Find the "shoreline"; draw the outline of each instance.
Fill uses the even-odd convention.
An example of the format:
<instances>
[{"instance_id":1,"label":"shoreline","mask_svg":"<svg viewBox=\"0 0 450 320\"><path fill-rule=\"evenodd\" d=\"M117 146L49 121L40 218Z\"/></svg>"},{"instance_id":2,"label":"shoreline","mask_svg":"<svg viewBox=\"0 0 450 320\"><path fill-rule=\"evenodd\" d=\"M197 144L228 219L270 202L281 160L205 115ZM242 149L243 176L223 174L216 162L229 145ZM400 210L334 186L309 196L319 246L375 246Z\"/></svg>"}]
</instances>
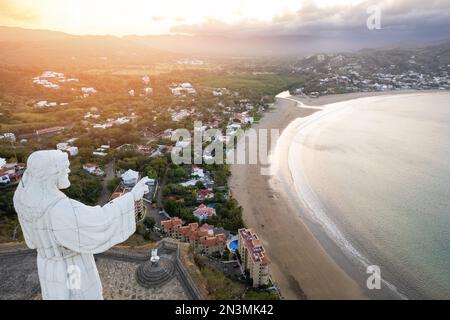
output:
<instances>
[{"instance_id":1,"label":"shoreline","mask_svg":"<svg viewBox=\"0 0 450 320\"><path fill-rule=\"evenodd\" d=\"M244 221L260 235L271 259L271 275L283 294L288 299L300 299L305 296L309 299L364 299L373 298L361 284L364 279L361 275L355 276L356 266L347 258L339 247L329 239L316 235L321 233L312 221L308 221L293 186L289 170L289 146L285 143L290 140L294 133L285 129L296 120L301 121L319 111L321 106L360 98L387 95L419 93L420 91L409 90L404 91L374 92L324 96L315 99L280 95L276 103L277 108L266 113L260 123L253 125L253 129L280 129L281 135L276 147L276 153L280 155L279 174L274 176L260 176L261 165L232 165L231 172L230 185L233 195L244 209ZM387 298L389 294L384 293L374 298Z\"/></svg>"}]
</instances>

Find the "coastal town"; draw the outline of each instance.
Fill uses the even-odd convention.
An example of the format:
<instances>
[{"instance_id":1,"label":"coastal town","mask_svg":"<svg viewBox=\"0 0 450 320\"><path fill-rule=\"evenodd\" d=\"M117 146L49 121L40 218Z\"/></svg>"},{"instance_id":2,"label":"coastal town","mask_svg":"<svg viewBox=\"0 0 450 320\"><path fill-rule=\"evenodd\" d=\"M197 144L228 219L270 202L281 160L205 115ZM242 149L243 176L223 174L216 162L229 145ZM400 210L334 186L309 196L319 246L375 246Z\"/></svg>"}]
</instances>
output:
<instances>
[{"instance_id":1,"label":"coastal town","mask_svg":"<svg viewBox=\"0 0 450 320\"><path fill-rule=\"evenodd\" d=\"M392 55L383 60L376 56L377 52L368 52L356 54L320 54L308 56L291 64L289 68L292 74L309 74L312 80L305 86L295 89L294 93L300 95L307 95L314 98L325 95L333 94L359 92L373 92L403 90L450 90L450 66L444 57L438 57L433 64L428 63L430 53L424 52L397 52L393 50ZM380 52L381 56L386 56L387 52Z\"/></svg>"},{"instance_id":2,"label":"coastal town","mask_svg":"<svg viewBox=\"0 0 450 320\"><path fill-rule=\"evenodd\" d=\"M55 149L67 153L71 163L71 188L65 191L68 196L90 205L104 205L128 193L142 177L148 177L149 194L135 204L137 231L127 242L127 246L136 247L169 239L188 245L202 274L211 284L218 280L244 286L246 294L224 295L231 300L251 296L255 299L283 299L283 294L270 272L271 259L263 244L263 239L244 220L243 209L234 197L228 181L231 173L229 164L173 164L171 158L172 150L190 145L193 141L173 140L177 129L186 129L194 136L196 129L202 133L209 129L218 129L221 133L219 139L225 146L239 137L240 132L259 122L274 107L275 95L285 89L301 97L315 98L326 95L354 92L372 92L402 90L450 90L450 65L424 66L418 57L412 56L403 64L386 63L374 66L359 56L333 54L323 55L319 54L271 67L264 58L256 65L248 66L246 61L230 63L192 57L175 60L165 65L176 70L160 74L149 72L132 75L95 74L73 70L41 70L33 68L18 70L10 66L0 72L2 79L10 79L2 88L0 99L0 196L1 242L22 242L23 238L12 203L12 196L26 169L26 159L34 150ZM200 121L203 127L193 128L194 121ZM211 159L213 155L204 155L204 160Z\"/></svg>"},{"instance_id":3,"label":"coastal town","mask_svg":"<svg viewBox=\"0 0 450 320\"><path fill-rule=\"evenodd\" d=\"M190 82L169 82L165 85L147 74L139 77L120 94L114 93L114 101L123 101L123 106L116 102L107 108L99 106L97 101L108 94L96 89L98 84L87 83L81 76L67 78L65 73L46 70L24 81L39 98L26 98L20 111L48 119L35 128L25 127L3 133L0 137L0 181L2 208L2 242L21 241L22 237L11 202L14 189L20 181L26 168L26 158L34 149L56 149L68 154L71 164L71 187L66 194L85 203L93 205L103 205L128 193L142 177L148 176L149 193L139 202L135 203L135 214L138 225L136 233L127 243L131 246L140 246L169 238L190 245L195 255L203 258L210 269L240 286L248 287L254 298L278 299L282 297L269 272L270 261L257 235L246 229L243 220L242 211L228 186L229 166L225 164L197 165L175 165L170 162L172 149L185 145L185 141L173 141L172 137L178 128L189 128L194 120L203 120L202 132L209 128L228 130L220 139L225 143L236 137L238 130L248 128L269 108L270 100L247 97L239 92L220 87L193 86ZM1 103L3 121L2 130L6 127L14 128L14 112L10 110L11 94L5 94ZM166 100L167 105L156 105Z\"/></svg>"}]
</instances>

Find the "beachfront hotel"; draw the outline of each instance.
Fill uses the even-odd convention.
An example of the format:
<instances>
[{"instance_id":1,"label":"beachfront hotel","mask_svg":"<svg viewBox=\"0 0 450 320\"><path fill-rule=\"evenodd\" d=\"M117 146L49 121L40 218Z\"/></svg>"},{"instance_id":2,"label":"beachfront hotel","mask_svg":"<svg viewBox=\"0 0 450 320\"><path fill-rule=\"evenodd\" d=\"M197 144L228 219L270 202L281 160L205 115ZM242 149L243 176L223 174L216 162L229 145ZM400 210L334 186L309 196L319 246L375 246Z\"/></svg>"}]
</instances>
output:
<instances>
[{"instance_id":1,"label":"beachfront hotel","mask_svg":"<svg viewBox=\"0 0 450 320\"><path fill-rule=\"evenodd\" d=\"M214 253L223 253L226 248L226 242L227 238L224 233L216 232L214 226L206 224L200 227L198 223L192 223L186 226L182 226L182 220L177 217L175 217L161 222L162 230L170 237L178 240L182 242L188 242L196 251L204 254L211 255Z\"/></svg>"},{"instance_id":2,"label":"beachfront hotel","mask_svg":"<svg viewBox=\"0 0 450 320\"><path fill-rule=\"evenodd\" d=\"M244 269L249 271L250 277L253 281L253 287L257 288L258 287L269 284L270 279L269 268L271 261L268 257L262 244L256 233L254 233L252 229L239 229L238 234L239 252Z\"/></svg>"}]
</instances>

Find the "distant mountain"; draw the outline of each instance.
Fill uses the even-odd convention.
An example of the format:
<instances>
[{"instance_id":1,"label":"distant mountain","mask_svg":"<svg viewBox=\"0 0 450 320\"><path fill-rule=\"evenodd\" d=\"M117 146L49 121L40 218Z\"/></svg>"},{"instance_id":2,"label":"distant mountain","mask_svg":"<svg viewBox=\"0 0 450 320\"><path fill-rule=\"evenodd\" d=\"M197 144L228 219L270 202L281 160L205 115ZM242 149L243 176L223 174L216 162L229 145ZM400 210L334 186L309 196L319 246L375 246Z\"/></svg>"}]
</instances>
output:
<instances>
[{"instance_id":1,"label":"distant mountain","mask_svg":"<svg viewBox=\"0 0 450 320\"><path fill-rule=\"evenodd\" d=\"M93 67L100 66L108 66L134 64L148 64L175 58L177 55L124 39L112 36L76 36L58 32L4 27L0 27L0 64L17 65L42 66L51 67L51 66L82 67L89 66Z\"/></svg>"},{"instance_id":2,"label":"distant mountain","mask_svg":"<svg viewBox=\"0 0 450 320\"><path fill-rule=\"evenodd\" d=\"M52 31L44 30L36 30L26 29L14 27L0 27L0 42L34 42L43 41L64 40L73 38L77 36L75 36L61 32Z\"/></svg>"},{"instance_id":3,"label":"distant mountain","mask_svg":"<svg viewBox=\"0 0 450 320\"><path fill-rule=\"evenodd\" d=\"M391 65L397 65L401 70L414 69L414 65L427 69L430 71L435 70L440 67L450 65L450 40L446 40L424 46L405 46L397 48L385 49L367 49L359 51L356 56L358 56L376 67L385 67Z\"/></svg>"},{"instance_id":4,"label":"distant mountain","mask_svg":"<svg viewBox=\"0 0 450 320\"><path fill-rule=\"evenodd\" d=\"M415 37L410 34L405 35L398 31L394 31L390 33L374 32L367 30L360 30L352 34L336 33L330 32L319 37L306 35L248 36L235 37L221 36L190 36L186 35L144 36L128 36L123 38L133 42L159 49L188 54L198 54L220 56L283 56L308 55L320 52L328 53L343 52L355 52L364 48L380 48L417 46L426 45L431 42L448 38L448 36L437 35L433 38Z\"/></svg>"},{"instance_id":5,"label":"distant mountain","mask_svg":"<svg viewBox=\"0 0 450 320\"><path fill-rule=\"evenodd\" d=\"M363 49L356 52L344 52L332 54L320 54L320 60L318 55L312 55L296 61L293 66L301 71L306 70L316 70L324 75L328 74L331 68L332 72L348 71L349 66L360 74L369 77L375 73L381 72L387 74L399 74L413 71L426 74L435 73L439 74L448 70L450 65L450 40L435 42L426 46L402 46L395 48Z\"/></svg>"},{"instance_id":6,"label":"distant mountain","mask_svg":"<svg viewBox=\"0 0 450 320\"><path fill-rule=\"evenodd\" d=\"M53 66L81 67L110 66L134 64L150 64L155 62L170 61L188 55L221 57L240 56L302 56L316 53L355 52L364 48L375 48L366 51L378 54L376 50L382 48L386 55L395 54L397 50L407 50L411 43L416 47L438 39L427 38L427 42L411 37L403 37L392 33L388 35L369 31L361 31L357 36L349 37L342 34L330 34L320 37L292 35L240 37L210 36L169 35L157 36L127 36L123 37L107 36L79 36L58 32L5 27L0 27L0 64L42 66L48 67ZM431 56L441 50L443 55L449 52L437 45L432 50ZM402 47L389 52L389 47L394 48ZM379 60L384 55L380 53Z\"/></svg>"}]
</instances>

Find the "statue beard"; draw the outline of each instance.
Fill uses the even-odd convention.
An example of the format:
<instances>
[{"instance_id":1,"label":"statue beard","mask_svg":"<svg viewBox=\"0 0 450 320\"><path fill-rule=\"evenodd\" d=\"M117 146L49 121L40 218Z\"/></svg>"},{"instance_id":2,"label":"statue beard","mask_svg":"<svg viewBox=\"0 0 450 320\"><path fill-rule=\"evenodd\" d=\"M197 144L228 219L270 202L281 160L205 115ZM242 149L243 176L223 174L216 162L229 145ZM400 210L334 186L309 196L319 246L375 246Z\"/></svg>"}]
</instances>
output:
<instances>
[{"instance_id":1,"label":"statue beard","mask_svg":"<svg viewBox=\"0 0 450 320\"><path fill-rule=\"evenodd\" d=\"M60 177L57 182L57 186L59 190L63 190L68 189L71 185L70 181L68 177L68 175L63 176L65 177Z\"/></svg>"}]
</instances>

